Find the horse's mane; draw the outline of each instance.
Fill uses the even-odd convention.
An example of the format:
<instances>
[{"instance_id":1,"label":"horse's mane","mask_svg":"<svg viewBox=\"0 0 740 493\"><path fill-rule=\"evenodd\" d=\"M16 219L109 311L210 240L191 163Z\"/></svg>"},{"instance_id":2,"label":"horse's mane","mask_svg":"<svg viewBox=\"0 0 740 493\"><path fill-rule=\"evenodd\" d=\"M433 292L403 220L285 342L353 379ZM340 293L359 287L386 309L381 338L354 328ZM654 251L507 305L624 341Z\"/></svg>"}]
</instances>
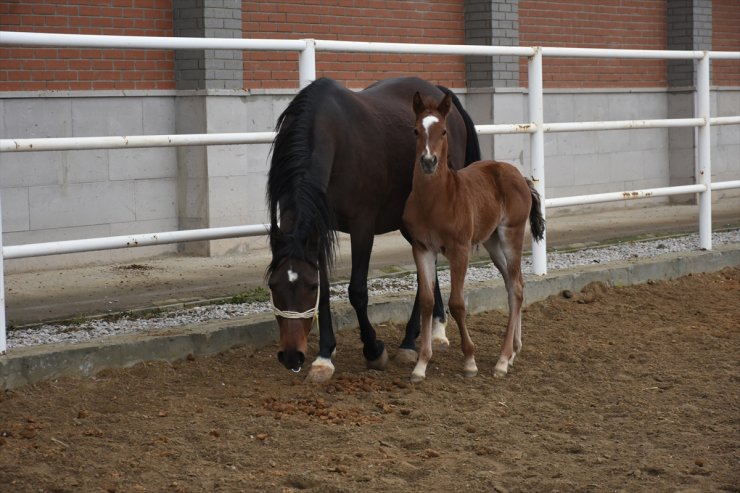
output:
<instances>
[{"instance_id":1,"label":"horse's mane","mask_svg":"<svg viewBox=\"0 0 740 493\"><path fill-rule=\"evenodd\" d=\"M450 94L453 103L462 117L466 128L466 141L465 160L464 167L474 162L481 160L481 154L479 142L474 122L463 106L461 102L454 92L445 86L437 85L437 88L446 94Z\"/></svg>"},{"instance_id":2,"label":"horse's mane","mask_svg":"<svg viewBox=\"0 0 740 493\"><path fill-rule=\"evenodd\" d=\"M316 178L319 174L312 170L313 128L316 113L320 107L322 97L335 84L331 79L321 78L302 89L277 119L277 134L272 146L272 156L267 185L267 199L270 217L270 239L273 257L268 269L268 275L281 259L288 257L311 261L311 253L316 254L330 266L333 261L337 238L334 229L334 220L332 211L323 188ZM289 232L281 231L278 225L278 210L293 212L293 230Z\"/></svg>"}]
</instances>

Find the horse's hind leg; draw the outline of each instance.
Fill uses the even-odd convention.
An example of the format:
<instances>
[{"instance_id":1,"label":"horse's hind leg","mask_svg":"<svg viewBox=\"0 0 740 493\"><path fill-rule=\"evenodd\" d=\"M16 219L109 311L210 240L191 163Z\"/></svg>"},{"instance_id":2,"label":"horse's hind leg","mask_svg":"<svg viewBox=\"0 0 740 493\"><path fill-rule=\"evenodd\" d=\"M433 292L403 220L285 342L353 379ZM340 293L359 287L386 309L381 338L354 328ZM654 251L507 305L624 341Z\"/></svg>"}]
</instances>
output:
<instances>
[{"instance_id":1,"label":"horse's hind leg","mask_svg":"<svg viewBox=\"0 0 740 493\"><path fill-rule=\"evenodd\" d=\"M457 324L460 332L462 350L464 357L464 364L463 371L465 377L472 377L476 375L478 371L474 356L475 346L469 334L466 323L466 310L464 298L464 283L469 257L469 249L461 248L455 249L448 249L447 256L450 262L451 288L451 292L448 305L451 313Z\"/></svg>"},{"instance_id":2,"label":"horse's hind leg","mask_svg":"<svg viewBox=\"0 0 740 493\"><path fill-rule=\"evenodd\" d=\"M446 335L446 318L444 308L444 304L440 290L438 276L436 270L436 262L435 264L434 305L432 323L432 343L435 350L443 351L449 348L450 343Z\"/></svg>"},{"instance_id":3,"label":"horse's hind leg","mask_svg":"<svg viewBox=\"0 0 740 493\"><path fill-rule=\"evenodd\" d=\"M353 232L351 234L351 249L352 267L351 278L348 289L349 300L356 313L360 330L360 336L363 343L363 352L368 368L382 370L387 366L388 356L383 342L379 340L367 314L368 301L367 280L370 258L373 242L373 236L372 231Z\"/></svg>"},{"instance_id":4,"label":"horse's hind leg","mask_svg":"<svg viewBox=\"0 0 740 493\"><path fill-rule=\"evenodd\" d=\"M501 354L495 368L494 376L500 377L506 374L510 365L512 365L516 355L522 349L521 326L521 309L523 301L523 278L521 272L521 260L524 230L524 225L516 227L499 226L492 236L484 244L494 264L502 274L507 292L509 311L508 323Z\"/></svg>"}]
</instances>

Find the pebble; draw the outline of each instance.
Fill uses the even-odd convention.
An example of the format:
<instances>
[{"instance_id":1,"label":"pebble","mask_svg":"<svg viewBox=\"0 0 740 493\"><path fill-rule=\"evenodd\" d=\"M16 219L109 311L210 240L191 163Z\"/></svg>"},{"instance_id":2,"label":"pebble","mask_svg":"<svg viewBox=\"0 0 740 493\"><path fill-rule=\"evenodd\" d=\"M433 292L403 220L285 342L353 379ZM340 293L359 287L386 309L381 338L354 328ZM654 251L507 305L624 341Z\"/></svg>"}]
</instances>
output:
<instances>
[{"instance_id":1,"label":"pebble","mask_svg":"<svg viewBox=\"0 0 740 493\"><path fill-rule=\"evenodd\" d=\"M14 348L54 343L79 343L113 336L176 328L186 325L202 324L214 320L227 320L271 311L270 302L257 302L246 304L210 305L168 312L152 318L140 319L125 317L115 321L91 320L75 325L43 325L9 331L7 335L7 348ZM655 257L669 253L699 250L699 234L649 241L635 241L571 252L550 252L547 256L548 271L568 269L580 266ZM416 288L416 277L414 273L400 276L373 278L368 280L369 297L408 292L412 293ZM501 277L497 269L487 266L469 266L466 277L466 285L497 279ZM716 246L740 243L740 229L713 233L712 244ZM348 283L338 283L331 286L331 302L346 302ZM449 270L441 270L438 275L443 290L449 287L450 279ZM523 259L523 271L525 275L532 274L532 262L529 256Z\"/></svg>"}]
</instances>

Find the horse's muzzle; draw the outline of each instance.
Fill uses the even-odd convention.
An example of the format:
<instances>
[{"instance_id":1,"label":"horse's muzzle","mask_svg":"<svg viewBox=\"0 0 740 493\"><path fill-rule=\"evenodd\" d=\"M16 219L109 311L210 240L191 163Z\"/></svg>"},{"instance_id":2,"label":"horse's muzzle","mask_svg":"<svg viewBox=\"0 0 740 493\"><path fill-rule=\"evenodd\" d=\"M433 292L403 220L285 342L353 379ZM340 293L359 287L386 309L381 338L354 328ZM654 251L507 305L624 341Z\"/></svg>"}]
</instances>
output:
<instances>
[{"instance_id":1,"label":"horse's muzzle","mask_svg":"<svg viewBox=\"0 0 740 493\"><path fill-rule=\"evenodd\" d=\"M285 366L286 368L295 372L299 372L301 369L305 361L305 355L303 352L296 350L285 350L283 351L279 351L277 355L279 362Z\"/></svg>"},{"instance_id":2,"label":"horse's muzzle","mask_svg":"<svg viewBox=\"0 0 740 493\"><path fill-rule=\"evenodd\" d=\"M430 174L434 173L437 167L438 161L437 157L434 155L422 155L420 159L420 163L422 170L425 174Z\"/></svg>"}]
</instances>

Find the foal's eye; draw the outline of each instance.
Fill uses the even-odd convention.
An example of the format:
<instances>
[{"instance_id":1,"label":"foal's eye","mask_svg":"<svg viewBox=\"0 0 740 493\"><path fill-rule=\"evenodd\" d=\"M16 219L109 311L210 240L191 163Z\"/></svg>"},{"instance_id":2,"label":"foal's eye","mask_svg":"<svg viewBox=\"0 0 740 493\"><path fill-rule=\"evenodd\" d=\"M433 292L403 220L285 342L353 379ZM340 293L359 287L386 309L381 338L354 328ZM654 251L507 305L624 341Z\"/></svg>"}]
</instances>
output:
<instances>
[{"instance_id":1,"label":"foal's eye","mask_svg":"<svg viewBox=\"0 0 740 493\"><path fill-rule=\"evenodd\" d=\"M446 136L447 132L446 128L445 130L442 131L442 135L445 136Z\"/></svg>"},{"instance_id":2,"label":"foal's eye","mask_svg":"<svg viewBox=\"0 0 740 493\"><path fill-rule=\"evenodd\" d=\"M414 128L413 130L414 134L418 136L419 133L417 128Z\"/></svg>"}]
</instances>

